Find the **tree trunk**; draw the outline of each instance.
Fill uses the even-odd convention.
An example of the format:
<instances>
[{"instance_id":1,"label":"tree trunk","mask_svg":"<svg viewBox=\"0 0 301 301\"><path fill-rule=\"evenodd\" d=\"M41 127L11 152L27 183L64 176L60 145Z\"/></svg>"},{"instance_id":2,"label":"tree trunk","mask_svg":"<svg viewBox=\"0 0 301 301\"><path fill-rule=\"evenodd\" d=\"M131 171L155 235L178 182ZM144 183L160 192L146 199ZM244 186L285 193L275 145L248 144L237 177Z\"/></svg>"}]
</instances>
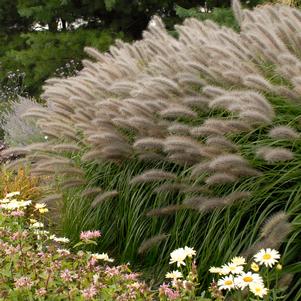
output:
<instances>
[{"instance_id":1,"label":"tree trunk","mask_svg":"<svg viewBox=\"0 0 301 301\"><path fill-rule=\"evenodd\" d=\"M67 28L67 21L63 19L61 19L62 25L62 29L65 31Z\"/></svg>"}]
</instances>

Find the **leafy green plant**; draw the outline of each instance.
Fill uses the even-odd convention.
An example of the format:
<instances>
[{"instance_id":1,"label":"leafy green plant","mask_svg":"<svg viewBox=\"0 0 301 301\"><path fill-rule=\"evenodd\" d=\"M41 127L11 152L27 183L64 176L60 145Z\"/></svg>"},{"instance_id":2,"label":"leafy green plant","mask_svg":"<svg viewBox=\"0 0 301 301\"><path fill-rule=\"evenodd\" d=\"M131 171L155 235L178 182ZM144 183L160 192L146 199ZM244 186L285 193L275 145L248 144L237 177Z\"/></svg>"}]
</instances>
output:
<instances>
[{"instance_id":1,"label":"leafy green plant","mask_svg":"<svg viewBox=\"0 0 301 301\"><path fill-rule=\"evenodd\" d=\"M158 290L152 290L138 278L140 274L132 272L128 265L109 266L114 260L109 257L107 253L92 253L88 251L90 245L97 245L97 241L101 236L101 232L97 230L80 232L80 241L70 249L62 248L63 245L68 245L70 241L65 237L58 237L46 230L43 221L48 213L48 209L45 203L24 200L19 191L6 193L0 201L0 231L1 235L0 246L1 261L0 266L0 296L1 300L99 300L156 300L160 301L177 300L204 301L209 300L202 297L196 297L197 274L195 263L192 259L196 252L191 248L185 247L180 255L181 249L174 251L171 255L171 263L188 264L185 268L186 274L178 272L168 273L166 277L173 280L171 284L162 284Z\"/></svg>"},{"instance_id":2,"label":"leafy green plant","mask_svg":"<svg viewBox=\"0 0 301 301\"><path fill-rule=\"evenodd\" d=\"M32 202L19 199L19 192L10 192L0 202L0 218L1 232L0 251L1 255L0 274L2 280L0 286L0 294L1 300L97 300L103 299L108 300L152 300L152 294L143 282L137 281L138 274L132 272L127 265L111 267L106 263L114 261L105 254L94 254L90 252L78 251L77 253L58 247L69 242L68 238L52 235L44 228L44 224L39 221L47 212L45 204L40 203L32 204ZM81 237L83 244L87 243L86 236L94 241L101 234L97 232L82 232Z\"/></svg>"}]
</instances>

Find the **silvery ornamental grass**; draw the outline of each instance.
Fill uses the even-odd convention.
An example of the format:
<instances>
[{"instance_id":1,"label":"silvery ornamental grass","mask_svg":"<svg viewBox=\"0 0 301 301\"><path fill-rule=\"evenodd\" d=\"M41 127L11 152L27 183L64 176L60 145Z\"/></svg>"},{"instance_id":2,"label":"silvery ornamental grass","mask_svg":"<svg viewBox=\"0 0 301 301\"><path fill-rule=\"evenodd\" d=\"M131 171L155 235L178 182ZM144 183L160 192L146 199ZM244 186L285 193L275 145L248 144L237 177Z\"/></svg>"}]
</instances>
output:
<instances>
[{"instance_id":1,"label":"silvery ornamental grass","mask_svg":"<svg viewBox=\"0 0 301 301\"><path fill-rule=\"evenodd\" d=\"M283 242L284 257L288 260L287 273L300 273L300 263L290 266L301 253L297 238L300 233L300 206L301 154L300 150L301 108L301 10L283 5L261 5L252 10L242 9L238 0L233 0L233 9L240 28L238 32L208 20L201 22L194 19L186 19L183 24L176 26L178 38L170 35L159 17L154 17L148 28L143 34L143 39L130 44L117 40L106 54L89 47L85 49L90 58L83 60L84 68L73 77L46 80L42 97L47 101L47 107L27 111L26 116L36 119L36 123L48 140L32 150L31 145L11 150L26 157L33 174L47 177L47 191L63 197L57 204L63 208L59 227L71 236L91 225L105 228L104 246L113 248L124 259L136 261L139 247L144 240L166 234L168 238L160 239L139 257L139 262L149 266L156 262L161 273L170 251L180 245L194 245L198 250L199 269L208 270L207 265L215 266L228 259L231 253L246 252L250 254L266 245L279 248ZM278 212L285 212L285 227L280 223L260 239L260 228ZM296 275L296 280L285 300L290 300L291 293L301 297L300 278ZM83 190L97 187L102 189L100 193L83 196ZM161 193L163 183L169 185L166 193ZM201 279L201 285L207 287L208 283ZM69 158L68 163L61 159Z\"/></svg>"}]
</instances>

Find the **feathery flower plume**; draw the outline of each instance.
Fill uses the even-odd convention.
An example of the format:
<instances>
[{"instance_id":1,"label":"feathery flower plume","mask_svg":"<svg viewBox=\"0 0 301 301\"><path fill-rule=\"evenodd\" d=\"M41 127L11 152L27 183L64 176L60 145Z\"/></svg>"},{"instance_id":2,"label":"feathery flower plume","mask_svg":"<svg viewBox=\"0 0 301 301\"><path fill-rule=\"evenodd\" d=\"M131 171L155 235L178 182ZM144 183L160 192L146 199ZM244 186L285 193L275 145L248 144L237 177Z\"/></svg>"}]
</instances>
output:
<instances>
[{"instance_id":1,"label":"feathery flower plume","mask_svg":"<svg viewBox=\"0 0 301 301\"><path fill-rule=\"evenodd\" d=\"M137 139L133 145L134 149L140 150L149 149L153 149L162 150L164 141L161 139L160 138L146 137L147 138Z\"/></svg>"},{"instance_id":2,"label":"feathery flower plume","mask_svg":"<svg viewBox=\"0 0 301 301\"><path fill-rule=\"evenodd\" d=\"M203 196L198 196L190 198L185 199L183 203L183 204L189 208L194 209L200 211L208 211L212 210L216 208L222 208L233 204L240 200L248 198L250 196L250 192L246 191L236 191L224 197L211 197L211 198Z\"/></svg>"},{"instance_id":3,"label":"feathery flower plume","mask_svg":"<svg viewBox=\"0 0 301 301\"><path fill-rule=\"evenodd\" d=\"M268 132L269 137L276 139L290 140L294 140L300 138L300 134L294 129L288 126L278 126L273 128Z\"/></svg>"},{"instance_id":4,"label":"feathery flower plume","mask_svg":"<svg viewBox=\"0 0 301 301\"><path fill-rule=\"evenodd\" d=\"M109 199L111 199L118 195L118 193L115 189L114 191L109 191L102 193L101 193L97 196L95 198L91 205L91 208L94 208L101 204Z\"/></svg>"},{"instance_id":5,"label":"feathery flower plume","mask_svg":"<svg viewBox=\"0 0 301 301\"><path fill-rule=\"evenodd\" d=\"M211 137L206 140L206 144L210 146L214 146L218 148L222 148L231 151L235 151L237 150L237 146L232 142L226 138L224 137Z\"/></svg>"},{"instance_id":6,"label":"feathery flower plume","mask_svg":"<svg viewBox=\"0 0 301 301\"><path fill-rule=\"evenodd\" d=\"M48 196L45 196L47 197L41 199L40 202L42 203L46 203L58 201L62 199L62 195L60 194L52 194Z\"/></svg>"},{"instance_id":7,"label":"feathery flower plume","mask_svg":"<svg viewBox=\"0 0 301 301\"><path fill-rule=\"evenodd\" d=\"M289 150L285 148L279 147L261 147L256 151L257 156L266 161L269 163L285 162L286 161L292 160L294 157L293 153Z\"/></svg>"},{"instance_id":8,"label":"feathery flower plume","mask_svg":"<svg viewBox=\"0 0 301 301\"><path fill-rule=\"evenodd\" d=\"M186 107L182 106L183 107L178 106L174 106L161 111L160 114L163 118L172 118L174 119L184 117L188 117L193 118L197 117L197 114L192 110Z\"/></svg>"},{"instance_id":9,"label":"feathery flower plume","mask_svg":"<svg viewBox=\"0 0 301 301\"><path fill-rule=\"evenodd\" d=\"M74 179L66 180L61 183L63 189L77 188L78 187L86 184L86 181L83 179L75 179L77 178Z\"/></svg>"},{"instance_id":10,"label":"feathery flower plume","mask_svg":"<svg viewBox=\"0 0 301 301\"><path fill-rule=\"evenodd\" d=\"M184 209L188 206L182 205L169 205L169 206L158 208L153 209L147 212L146 215L147 216L151 217L156 216L169 215L174 214L180 210Z\"/></svg>"},{"instance_id":11,"label":"feathery flower plume","mask_svg":"<svg viewBox=\"0 0 301 301\"><path fill-rule=\"evenodd\" d=\"M260 237L262 238L267 237L270 235L279 224L288 223L288 218L287 214L283 211L279 211L281 212L278 212L269 217L264 223L261 229Z\"/></svg>"},{"instance_id":12,"label":"feathery flower plume","mask_svg":"<svg viewBox=\"0 0 301 301\"><path fill-rule=\"evenodd\" d=\"M235 176L231 174L225 173L216 173L206 178L205 183L208 185L221 185L225 184L232 183L238 180L239 179Z\"/></svg>"},{"instance_id":13,"label":"feathery flower plume","mask_svg":"<svg viewBox=\"0 0 301 301\"><path fill-rule=\"evenodd\" d=\"M82 191L81 196L81 197L85 198L86 197L90 197L94 195L98 194L103 191L103 189L99 187L90 187L92 188L88 188Z\"/></svg>"},{"instance_id":14,"label":"feathery flower plume","mask_svg":"<svg viewBox=\"0 0 301 301\"><path fill-rule=\"evenodd\" d=\"M53 150L59 152L77 152L81 150L81 149L78 145L72 144L58 144L53 146Z\"/></svg>"},{"instance_id":15,"label":"feathery flower plume","mask_svg":"<svg viewBox=\"0 0 301 301\"><path fill-rule=\"evenodd\" d=\"M176 180L176 178L177 178L175 174L158 169L151 169L153 170L149 170L133 178L130 182L132 184L136 184L152 182L156 181L169 180Z\"/></svg>"},{"instance_id":16,"label":"feathery flower plume","mask_svg":"<svg viewBox=\"0 0 301 301\"><path fill-rule=\"evenodd\" d=\"M240 155L234 154L227 154L225 155L221 155L212 160L209 164L210 171L211 170L218 171L222 171L227 170L230 168L238 167L240 168L245 166L248 167L249 165L246 159L242 158Z\"/></svg>"},{"instance_id":17,"label":"feathery flower plume","mask_svg":"<svg viewBox=\"0 0 301 301\"><path fill-rule=\"evenodd\" d=\"M164 183L155 188L154 191L156 193L178 193L182 190L189 187L188 185L179 183Z\"/></svg>"},{"instance_id":18,"label":"feathery flower plume","mask_svg":"<svg viewBox=\"0 0 301 301\"><path fill-rule=\"evenodd\" d=\"M164 234L158 234L158 235L151 237L151 238L144 241L143 241L138 250L138 254L142 254L145 253L154 246L159 245L160 243L168 238L168 235Z\"/></svg>"}]
</instances>

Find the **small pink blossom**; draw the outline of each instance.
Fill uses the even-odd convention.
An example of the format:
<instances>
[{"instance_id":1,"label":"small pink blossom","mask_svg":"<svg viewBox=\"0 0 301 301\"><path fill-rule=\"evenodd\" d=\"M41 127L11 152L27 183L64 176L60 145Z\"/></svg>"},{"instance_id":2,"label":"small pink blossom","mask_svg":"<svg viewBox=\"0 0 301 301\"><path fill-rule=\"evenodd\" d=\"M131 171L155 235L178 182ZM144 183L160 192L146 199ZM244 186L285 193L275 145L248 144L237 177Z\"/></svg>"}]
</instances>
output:
<instances>
[{"instance_id":1,"label":"small pink blossom","mask_svg":"<svg viewBox=\"0 0 301 301\"><path fill-rule=\"evenodd\" d=\"M68 269L64 269L66 270L62 271L60 275L63 280L67 282L69 282L73 281L73 280L78 278L78 275L76 273L70 272L70 270Z\"/></svg>"},{"instance_id":2,"label":"small pink blossom","mask_svg":"<svg viewBox=\"0 0 301 301\"><path fill-rule=\"evenodd\" d=\"M170 288L168 284L163 283L160 287L159 290L160 294L165 295L168 299L173 300L174 300L180 297L180 295L178 291L174 290L171 288Z\"/></svg>"},{"instance_id":3,"label":"small pink blossom","mask_svg":"<svg viewBox=\"0 0 301 301\"><path fill-rule=\"evenodd\" d=\"M23 288L30 288L33 284L31 280L27 277L20 277L20 278L15 280L15 287L20 289Z\"/></svg>"},{"instance_id":4,"label":"small pink blossom","mask_svg":"<svg viewBox=\"0 0 301 301\"><path fill-rule=\"evenodd\" d=\"M101 236L101 232L97 230L93 231L87 231L81 232L80 237L81 240L85 241L93 239L95 239Z\"/></svg>"},{"instance_id":5,"label":"small pink blossom","mask_svg":"<svg viewBox=\"0 0 301 301\"><path fill-rule=\"evenodd\" d=\"M97 263L97 259L95 257L91 257L88 262L87 264L89 268L90 266L90 268L95 266Z\"/></svg>"},{"instance_id":6,"label":"small pink blossom","mask_svg":"<svg viewBox=\"0 0 301 301\"><path fill-rule=\"evenodd\" d=\"M138 278L139 274L137 273L132 273L124 275L124 278L127 280L136 280Z\"/></svg>"},{"instance_id":7,"label":"small pink blossom","mask_svg":"<svg viewBox=\"0 0 301 301\"><path fill-rule=\"evenodd\" d=\"M11 216L16 217L21 217L25 215L24 211L18 210L14 211L13 210L10 214Z\"/></svg>"},{"instance_id":8,"label":"small pink blossom","mask_svg":"<svg viewBox=\"0 0 301 301\"><path fill-rule=\"evenodd\" d=\"M97 294L97 290L94 285L91 286L83 290L82 291L82 295L86 300L90 300L94 298Z\"/></svg>"},{"instance_id":9,"label":"small pink blossom","mask_svg":"<svg viewBox=\"0 0 301 301\"><path fill-rule=\"evenodd\" d=\"M112 267L112 268L108 266L105 268L105 274L108 276L112 277L116 275L119 275L120 273L119 269L116 267Z\"/></svg>"},{"instance_id":10,"label":"small pink blossom","mask_svg":"<svg viewBox=\"0 0 301 301\"><path fill-rule=\"evenodd\" d=\"M40 297L43 296L45 296L47 294L47 290L45 288L41 288L36 291L36 295Z\"/></svg>"}]
</instances>

